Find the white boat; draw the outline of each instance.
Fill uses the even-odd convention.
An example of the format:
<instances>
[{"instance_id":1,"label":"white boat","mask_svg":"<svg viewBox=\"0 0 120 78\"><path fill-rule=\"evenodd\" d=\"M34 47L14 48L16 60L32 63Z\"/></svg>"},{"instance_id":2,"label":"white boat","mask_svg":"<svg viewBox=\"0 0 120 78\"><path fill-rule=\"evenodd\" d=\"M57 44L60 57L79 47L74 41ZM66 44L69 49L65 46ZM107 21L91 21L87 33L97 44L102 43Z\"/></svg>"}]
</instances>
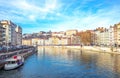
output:
<instances>
[{"instance_id":1,"label":"white boat","mask_svg":"<svg viewBox=\"0 0 120 78\"><path fill-rule=\"evenodd\" d=\"M16 68L19 67L24 64L24 60L23 56L21 56L15 55L17 56L13 56L13 57L6 60L5 59L6 62L4 66L4 70L11 70Z\"/></svg>"}]
</instances>

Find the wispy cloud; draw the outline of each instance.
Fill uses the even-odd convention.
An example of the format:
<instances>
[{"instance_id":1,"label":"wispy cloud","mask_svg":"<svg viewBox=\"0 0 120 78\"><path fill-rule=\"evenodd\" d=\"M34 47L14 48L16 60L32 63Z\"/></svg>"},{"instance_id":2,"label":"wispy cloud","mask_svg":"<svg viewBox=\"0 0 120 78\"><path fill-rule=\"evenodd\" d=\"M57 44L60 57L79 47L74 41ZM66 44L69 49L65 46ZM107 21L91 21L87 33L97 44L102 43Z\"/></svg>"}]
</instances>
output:
<instances>
[{"instance_id":1,"label":"wispy cloud","mask_svg":"<svg viewBox=\"0 0 120 78\"><path fill-rule=\"evenodd\" d=\"M35 30L37 32L41 30L45 31L48 30L56 31L63 30L63 31L69 29L76 29L80 30L87 29L93 29L99 26L109 27L109 26L114 24L120 22L120 9L119 11L120 5L119 6L120 1L119 0L113 1L111 2L99 0L77 0L21 0L9 0L11 1L0 0L0 19L6 19L11 20L16 23L22 26L23 27L23 31L24 33L28 32L32 32ZM34 30L31 29L35 28L34 29Z\"/></svg>"}]
</instances>

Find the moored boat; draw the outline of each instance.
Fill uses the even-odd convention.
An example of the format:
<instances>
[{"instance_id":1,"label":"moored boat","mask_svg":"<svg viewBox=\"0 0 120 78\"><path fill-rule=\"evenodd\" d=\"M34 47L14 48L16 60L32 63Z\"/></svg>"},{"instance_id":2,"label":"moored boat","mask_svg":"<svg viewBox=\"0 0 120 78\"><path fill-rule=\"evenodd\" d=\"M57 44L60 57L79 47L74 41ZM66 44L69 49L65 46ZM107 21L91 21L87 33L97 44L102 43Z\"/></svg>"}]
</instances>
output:
<instances>
[{"instance_id":1,"label":"moored boat","mask_svg":"<svg viewBox=\"0 0 120 78\"><path fill-rule=\"evenodd\" d=\"M5 61L4 69L7 70L11 70L16 68L19 67L24 64L24 60L23 56L15 55L17 56L13 56L13 57L6 60Z\"/></svg>"}]
</instances>

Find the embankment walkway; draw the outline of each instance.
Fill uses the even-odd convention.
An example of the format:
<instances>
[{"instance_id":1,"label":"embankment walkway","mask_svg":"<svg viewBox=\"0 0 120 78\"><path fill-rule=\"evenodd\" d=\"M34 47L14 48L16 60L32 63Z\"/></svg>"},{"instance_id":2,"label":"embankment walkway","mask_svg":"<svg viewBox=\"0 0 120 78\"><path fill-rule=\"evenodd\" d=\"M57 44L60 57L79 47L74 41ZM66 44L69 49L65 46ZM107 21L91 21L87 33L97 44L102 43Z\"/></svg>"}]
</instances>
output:
<instances>
[{"instance_id":1,"label":"embankment walkway","mask_svg":"<svg viewBox=\"0 0 120 78\"><path fill-rule=\"evenodd\" d=\"M106 47L92 46L81 46L83 47L79 46L37 46L40 47L56 47L63 48L72 49L76 49L86 51L100 52L107 53L116 54L120 54L120 48L113 48L111 49L110 47Z\"/></svg>"},{"instance_id":2,"label":"embankment walkway","mask_svg":"<svg viewBox=\"0 0 120 78\"><path fill-rule=\"evenodd\" d=\"M109 47L105 47L91 46L81 46L83 47L77 46L66 46L66 48L77 49L84 50L82 51L87 50L97 52L111 53L114 54L120 54L120 48L112 48L112 49Z\"/></svg>"}]
</instances>

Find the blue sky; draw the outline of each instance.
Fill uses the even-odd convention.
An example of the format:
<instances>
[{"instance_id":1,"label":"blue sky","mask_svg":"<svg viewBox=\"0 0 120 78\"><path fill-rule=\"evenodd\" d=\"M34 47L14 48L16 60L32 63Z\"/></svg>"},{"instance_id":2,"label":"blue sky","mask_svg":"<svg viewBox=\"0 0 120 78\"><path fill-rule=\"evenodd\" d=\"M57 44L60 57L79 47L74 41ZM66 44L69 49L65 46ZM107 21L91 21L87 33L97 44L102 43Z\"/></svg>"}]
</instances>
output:
<instances>
[{"instance_id":1,"label":"blue sky","mask_svg":"<svg viewBox=\"0 0 120 78\"><path fill-rule=\"evenodd\" d=\"M107 27L107 28L111 25L113 25L120 22L120 0L0 0L0 20L10 20L19 25L23 28L23 33L30 33L42 31L50 31L48 30L55 31L65 31L71 29L85 30L88 29L94 29L98 27Z\"/></svg>"}]
</instances>

